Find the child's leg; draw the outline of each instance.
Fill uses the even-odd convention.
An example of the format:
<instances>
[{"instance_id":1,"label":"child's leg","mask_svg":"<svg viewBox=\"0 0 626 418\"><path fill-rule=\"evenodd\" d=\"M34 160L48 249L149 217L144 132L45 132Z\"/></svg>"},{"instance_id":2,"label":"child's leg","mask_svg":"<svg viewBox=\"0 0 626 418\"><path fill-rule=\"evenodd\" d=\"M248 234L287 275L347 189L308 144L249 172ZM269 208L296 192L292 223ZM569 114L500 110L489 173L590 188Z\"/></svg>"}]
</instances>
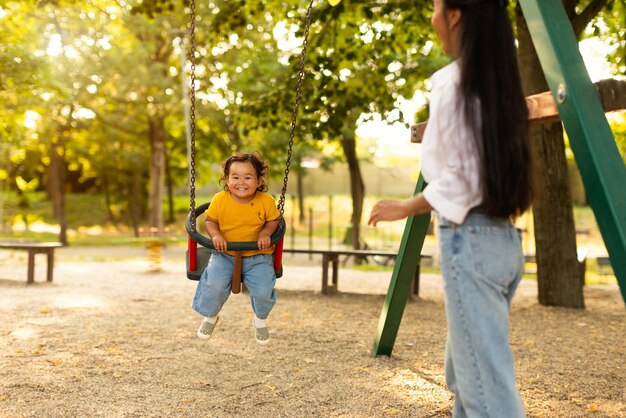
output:
<instances>
[{"instance_id":1,"label":"child's leg","mask_svg":"<svg viewBox=\"0 0 626 418\"><path fill-rule=\"evenodd\" d=\"M261 254L250 257L244 257L242 269L245 284L249 291L252 308L257 318L262 319L266 319L276 302L276 294L274 289L276 278L271 255Z\"/></svg>"},{"instance_id":2,"label":"child's leg","mask_svg":"<svg viewBox=\"0 0 626 418\"><path fill-rule=\"evenodd\" d=\"M233 266L233 257L222 253L214 253L211 257L207 267L200 278L192 304L192 308L200 314L206 317L212 317L217 316L230 294L231 288L231 281Z\"/></svg>"}]
</instances>

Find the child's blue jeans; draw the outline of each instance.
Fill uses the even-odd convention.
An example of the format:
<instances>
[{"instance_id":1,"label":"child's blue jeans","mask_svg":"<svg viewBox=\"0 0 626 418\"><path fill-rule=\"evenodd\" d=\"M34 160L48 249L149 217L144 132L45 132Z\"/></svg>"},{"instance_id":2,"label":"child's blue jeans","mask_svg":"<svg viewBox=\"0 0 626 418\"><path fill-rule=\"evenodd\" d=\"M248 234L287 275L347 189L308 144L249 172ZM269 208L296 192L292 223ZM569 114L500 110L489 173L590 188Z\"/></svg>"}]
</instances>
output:
<instances>
[{"instance_id":1,"label":"child's blue jeans","mask_svg":"<svg viewBox=\"0 0 626 418\"><path fill-rule=\"evenodd\" d=\"M230 295L232 286L231 282L234 263L234 257L222 252L214 252L211 256L209 263L198 283L192 306L195 311L204 316L216 316ZM256 255L242 258L242 277L249 292L252 309L257 317L261 319L267 318L276 301L276 294L274 288L276 279L272 255L264 254Z\"/></svg>"},{"instance_id":2,"label":"child's blue jeans","mask_svg":"<svg viewBox=\"0 0 626 418\"><path fill-rule=\"evenodd\" d=\"M524 263L520 234L509 220L499 219L476 213L470 213L462 225L455 224L442 217L439 218L439 239L442 273L444 281L446 313L448 326L445 358L446 380L447 386L455 395L453 416L457 418L472 417L516 418L525 416L521 399L517 388L512 354L509 343L509 312L511 301L522 276Z\"/></svg>"}]
</instances>

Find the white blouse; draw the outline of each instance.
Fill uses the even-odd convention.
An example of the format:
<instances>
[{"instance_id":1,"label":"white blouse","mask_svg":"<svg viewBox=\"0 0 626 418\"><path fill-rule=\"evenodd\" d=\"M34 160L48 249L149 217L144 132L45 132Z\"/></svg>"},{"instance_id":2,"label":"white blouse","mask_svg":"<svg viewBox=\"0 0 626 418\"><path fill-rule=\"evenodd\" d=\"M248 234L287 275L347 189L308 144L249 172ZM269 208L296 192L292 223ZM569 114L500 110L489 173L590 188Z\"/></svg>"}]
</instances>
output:
<instances>
[{"instance_id":1,"label":"white blouse","mask_svg":"<svg viewBox=\"0 0 626 418\"><path fill-rule=\"evenodd\" d=\"M441 216L457 224L463 223L470 209L480 204L482 200L480 181L479 156L468 125L465 120L460 93L460 67L457 60L433 74L431 78L432 85L429 120L422 141L421 171L425 180L428 184L423 191L424 198Z\"/></svg>"}]
</instances>

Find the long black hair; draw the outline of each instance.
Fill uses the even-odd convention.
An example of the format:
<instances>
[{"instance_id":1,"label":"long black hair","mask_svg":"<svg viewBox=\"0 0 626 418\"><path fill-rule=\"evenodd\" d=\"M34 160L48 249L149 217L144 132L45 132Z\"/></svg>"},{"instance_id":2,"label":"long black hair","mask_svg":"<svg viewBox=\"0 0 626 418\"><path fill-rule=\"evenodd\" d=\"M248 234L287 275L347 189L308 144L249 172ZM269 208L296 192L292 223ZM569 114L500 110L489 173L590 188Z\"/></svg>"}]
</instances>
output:
<instances>
[{"instance_id":1,"label":"long black hair","mask_svg":"<svg viewBox=\"0 0 626 418\"><path fill-rule=\"evenodd\" d=\"M516 54L516 46L512 27L507 11L508 0L444 0L445 9L457 9L461 10L459 59L461 71L460 85L464 114L473 134L480 157L480 171L483 198L482 207L490 216L507 217L521 214L530 206L532 199L531 164L528 137L528 111L522 88Z\"/></svg>"}]
</instances>

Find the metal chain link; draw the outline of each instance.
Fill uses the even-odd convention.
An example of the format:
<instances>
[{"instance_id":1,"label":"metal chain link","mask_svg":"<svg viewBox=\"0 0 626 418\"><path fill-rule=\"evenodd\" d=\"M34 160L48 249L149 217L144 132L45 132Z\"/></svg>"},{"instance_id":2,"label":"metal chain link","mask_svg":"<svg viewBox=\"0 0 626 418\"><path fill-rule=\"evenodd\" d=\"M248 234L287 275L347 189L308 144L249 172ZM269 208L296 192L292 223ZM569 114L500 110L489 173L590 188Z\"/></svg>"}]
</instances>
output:
<instances>
[{"instance_id":1,"label":"metal chain link","mask_svg":"<svg viewBox=\"0 0 626 418\"><path fill-rule=\"evenodd\" d=\"M301 94L302 83L304 76L304 70L310 25L311 21L311 13L314 0L310 0L307 10L305 25L305 29L300 60L300 65L298 74L298 78L296 90L296 96L291 121L290 136L286 164L284 175L282 192L277 206L281 216L282 217L284 213L285 195L287 190L293 146L296 126L297 116Z\"/></svg>"},{"instance_id":2,"label":"metal chain link","mask_svg":"<svg viewBox=\"0 0 626 418\"><path fill-rule=\"evenodd\" d=\"M196 232L195 199L195 177L196 173L195 166L195 86L196 82L195 73L196 66L195 65L196 59L195 55L196 49L195 31L196 27L196 9L195 0L190 0L190 76L190 129L191 133L190 138L190 182L189 186L190 196L190 215L192 222L192 230Z\"/></svg>"}]
</instances>

